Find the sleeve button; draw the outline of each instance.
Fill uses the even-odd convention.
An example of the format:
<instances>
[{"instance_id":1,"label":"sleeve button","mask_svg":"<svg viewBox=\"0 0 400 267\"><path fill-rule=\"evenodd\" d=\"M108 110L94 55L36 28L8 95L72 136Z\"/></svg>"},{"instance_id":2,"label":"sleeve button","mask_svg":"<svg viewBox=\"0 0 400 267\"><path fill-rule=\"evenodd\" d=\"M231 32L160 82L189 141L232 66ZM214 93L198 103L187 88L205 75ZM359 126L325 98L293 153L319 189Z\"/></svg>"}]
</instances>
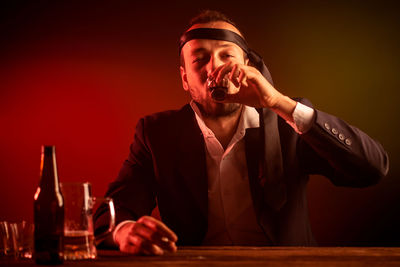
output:
<instances>
[{"instance_id":1,"label":"sleeve button","mask_svg":"<svg viewBox=\"0 0 400 267\"><path fill-rule=\"evenodd\" d=\"M340 133L338 136L339 139L343 141L345 139L344 135Z\"/></svg>"},{"instance_id":2,"label":"sleeve button","mask_svg":"<svg viewBox=\"0 0 400 267\"><path fill-rule=\"evenodd\" d=\"M337 135L338 134L338 130L336 128L332 128L332 130L331 130L334 135Z\"/></svg>"},{"instance_id":3,"label":"sleeve button","mask_svg":"<svg viewBox=\"0 0 400 267\"><path fill-rule=\"evenodd\" d=\"M350 146L352 143L350 139L348 137L345 141L346 144Z\"/></svg>"},{"instance_id":4,"label":"sleeve button","mask_svg":"<svg viewBox=\"0 0 400 267\"><path fill-rule=\"evenodd\" d=\"M324 127L328 130L330 130L330 126L329 123L325 122L327 123L324 123Z\"/></svg>"}]
</instances>

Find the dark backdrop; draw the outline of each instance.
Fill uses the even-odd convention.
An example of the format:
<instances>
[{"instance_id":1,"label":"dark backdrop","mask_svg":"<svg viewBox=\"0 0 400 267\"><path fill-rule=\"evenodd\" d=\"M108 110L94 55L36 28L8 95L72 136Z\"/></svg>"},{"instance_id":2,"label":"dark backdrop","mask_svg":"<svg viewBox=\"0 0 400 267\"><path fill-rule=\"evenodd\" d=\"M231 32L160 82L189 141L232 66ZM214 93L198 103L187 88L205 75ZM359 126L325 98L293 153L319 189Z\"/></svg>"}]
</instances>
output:
<instances>
[{"instance_id":1,"label":"dark backdrop","mask_svg":"<svg viewBox=\"0 0 400 267\"><path fill-rule=\"evenodd\" d=\"M394 1L268 1L181 1L0 1L0 220L32 220L32 199L39 177L40 148L42 144L56 144L60 181L91 181L96 195L103 195L108 183L114 178L127 154L137 120L143 115L163 110L181 108L189 99L181 86L178 68L177 41L188 20L201 9L212 8L225 12L237 22L251 46L263 56L270 69L277 88L289 96L303 96L309 98L317 108L337 115L368 133L383 144L390 156L391 168L388 177L378 185L367 189L334 188L324 177L312 177L308 192L311 221L317 239L321 245L400 245L399 143L399 87L400 83L399 38L399 10Z\"/></svg>"}]
</instances>

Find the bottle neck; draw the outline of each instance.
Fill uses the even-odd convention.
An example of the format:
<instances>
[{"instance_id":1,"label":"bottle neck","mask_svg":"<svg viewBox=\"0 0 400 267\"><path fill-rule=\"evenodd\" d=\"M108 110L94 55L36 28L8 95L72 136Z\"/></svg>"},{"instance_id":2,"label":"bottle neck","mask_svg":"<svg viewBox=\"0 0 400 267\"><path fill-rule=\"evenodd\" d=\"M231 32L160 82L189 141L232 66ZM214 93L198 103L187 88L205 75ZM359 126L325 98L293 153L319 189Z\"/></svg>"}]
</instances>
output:
<instances>
[{"instance_id":1,"label":"bottle neck","mask_svg":"<svg viewBox=\"0 0 400 267\"><path fill-rule=\"evenodd\" d=\"M42 191L47 189L52 190L56 190L54 191L59 192L59 185L57 168L55 151L55 147L53 146L43 146L42 149L41 167L40 172L40 183L39 185Z\"/></svg>"}]
</instances>

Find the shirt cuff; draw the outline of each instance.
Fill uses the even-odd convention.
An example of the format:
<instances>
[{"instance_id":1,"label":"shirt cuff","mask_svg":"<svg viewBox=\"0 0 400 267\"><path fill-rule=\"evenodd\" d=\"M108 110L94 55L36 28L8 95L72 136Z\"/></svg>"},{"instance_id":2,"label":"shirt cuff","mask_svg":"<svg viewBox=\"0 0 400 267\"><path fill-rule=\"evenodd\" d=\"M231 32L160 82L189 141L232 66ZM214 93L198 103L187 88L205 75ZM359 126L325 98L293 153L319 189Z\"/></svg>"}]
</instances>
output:
<instances>
[{"instance_id":1,"label":"shirt cuff","mask_svg":"<svg viewBox=\"0 0 400 267\"><path fill-rule=\"evenodd\" d=\"M136 221L130 220L126 220L121 222L115 227L115 228L112 235L114 243L117 244L115 237L116 234L119 229L128 223L136 223Z\"/></svg>"},{"instance_id":2,"label":"shirt cuff","mask_svg":"<svg viewBox=\"0 0 400 267\"><path fill-rule=\"evenodd\" d=\"M292 126L292 127L297 133L302 134L306 132L311 128L314 115L314 109L311 108L298 102L297 103L295 109L292 115L293 119L294 122L291 122L287 121L288 124Z\"/></svg>"}]
</instances>

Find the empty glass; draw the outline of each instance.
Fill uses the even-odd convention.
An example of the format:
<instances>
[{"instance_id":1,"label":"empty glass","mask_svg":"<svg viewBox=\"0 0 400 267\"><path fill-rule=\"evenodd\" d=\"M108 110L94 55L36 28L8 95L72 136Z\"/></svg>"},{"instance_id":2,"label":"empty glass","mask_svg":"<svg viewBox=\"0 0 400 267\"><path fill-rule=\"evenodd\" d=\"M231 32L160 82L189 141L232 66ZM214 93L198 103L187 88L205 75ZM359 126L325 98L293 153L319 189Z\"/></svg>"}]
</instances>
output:
<instances>
[{"instance_id":1,"label":"empty glass","mask_svg":"<svg viewBox=\"0 0 400 267\"><path fill-rule=\"evenodd\" d=\"M18 258L27 259L28 259L32 258L34 243L33 235L34 233L34 225L25 221L21 221L23 222L12 223L10 224L12 232L13 237L13 241L15 253Z\"/></svg>"},{"instance_id":2,"label":"empty glass","mask_svg":"<svg viewBox=\"0 0 400 267\"><path fill-rule=\"evenodd\" d=\"M9 222L5 221L1 221L0 224L0 233L1 237L0 250L0 255L3 256L15 256L15 249L16 245L13 236L13 231Z\"/></svg>"}]
</instances>

